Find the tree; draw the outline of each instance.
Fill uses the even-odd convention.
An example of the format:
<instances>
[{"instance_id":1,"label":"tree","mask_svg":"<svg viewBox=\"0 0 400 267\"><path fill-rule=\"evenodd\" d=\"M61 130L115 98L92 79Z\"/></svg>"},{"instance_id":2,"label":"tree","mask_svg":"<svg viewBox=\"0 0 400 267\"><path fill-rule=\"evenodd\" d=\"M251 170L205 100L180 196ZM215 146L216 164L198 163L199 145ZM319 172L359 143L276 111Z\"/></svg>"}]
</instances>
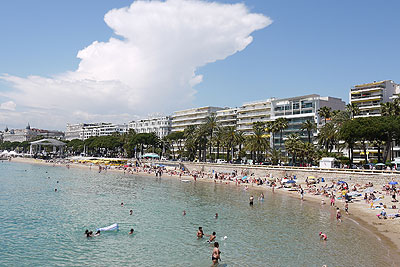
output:
<instances>
[{"instance_id":1,"label":"tree","mask_svg":"<svg viewBox=\"0 0 400 267\"><path fill-rule=\"evenodd\" d=\"M312 131L316 129L317 127L316 128L316 123L310 120L306 120L306 121L302 123L301 130L306 130L308 135L308 142L311 143L311 135Z\"/></svg>"},{"instance_id":2,"label":"tree","mask_svg":"<svg viewBox=\"0 0 400 267\"><path fill-rule=\"evenodd\" d=\"M326 124L328 118L331 118L331 114L332 110L330 107L325 106L321 108L318 111L319 116L322 118L324 118L324 123Z\"/></svg>"},{"instance_id":3,"label":"tree","mask_svg":"<svg viewBox=\"0 0 400 267\"><path fill-rule=\"evenodd\" d=\"M346 109L349 113L351 118L353 118L358 115L360 114L360 110L357 104L355 103L351 103L346 105Z\"/></svg>"},{"instance_id":4,"label":"tree","mask_svg":"<svg viewBox=\"0 0 400 267\"><path fill-rule=\"evenodd\" d=\"M208 140L209 146L209 156L211 160L212 150L212 144L214 132L218 130L219 125L217 121L216 114L211 114L210 116L206 117L206 121L205 125L206 129L205 129L208 134L209 138Z\"/></svg>"},{"instance_id":5,"label":"tree","mask_svg":"<svg viewBox=\"0 0 400 267\"><path fill-rule=\"evenodd\" d=\"M284 146L283 145L283 130L285 130L288 126L288 121L287 119L282 117L275 120L275 126L278 132L279 130L280 134L280 147Z\"/></svg>"},{"instance_id":6,"label":"tree","mask_svg":"<svg viewBox=\"0 0 400 267\"><path fill-rule=\"evenodd\" d=\"M292 134L294 133L290 134L285 142L285 147L288 153L288 154L292 155L292 164L294 165L296 164L296 160L297 154L299 154L301 150L302 144L300 137L298 134Z\"/></svg>"},{"instance_id":7,"label":"tree","mask_svg":"<svg viewBox=\"0 0 400 267\"><path fill-rule=\"evenodd\" d=\"M254 123L253 124L253 134L249 135L246 139L246 149L252 152L252 155L256 155L255 156L256 161L261 162L263 158L263 151L267 151L269 147L269 140L266 134L265 128L265 124L261 122L256 122Z\"/></svg>"}]
</instances>

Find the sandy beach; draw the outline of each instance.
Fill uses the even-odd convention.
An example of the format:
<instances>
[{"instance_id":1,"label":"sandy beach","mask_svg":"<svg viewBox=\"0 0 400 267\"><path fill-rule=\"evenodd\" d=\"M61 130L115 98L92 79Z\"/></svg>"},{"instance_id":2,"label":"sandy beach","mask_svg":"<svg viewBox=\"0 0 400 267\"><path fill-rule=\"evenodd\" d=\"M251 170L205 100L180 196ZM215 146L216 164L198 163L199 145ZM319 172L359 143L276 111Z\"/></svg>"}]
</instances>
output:
<instances>
[{"instance_id":1,"label":"sandy beach","mask_svg":"<svg viewBox=\"0 0 400 267\"><path fill-rule=\"evenodd\" d=\"M349 204L349 215L345 215L344 207L345 203L344 200L336 200L335 204L342 212L342 218L352 220L361 227L375 235L378 243L380 241L387 247L387 251L383 252L396 262L400 262L400 218L389 219L380 219L376 216L381 212L381 209L372 209L371 206L360 197L354 202ZM232 181L220 180L216 181L209 178L197 178L196 180L200 182L219 183L229 186L248 186L248 190L254 191L255 196L262 191L267 191L272 192L272 188L268 186L259 186L253 183L245 184L247 183L237 184ZM333 209L329 204L329 198L318 195L314 195L306 192L304 196L304 201L316 206L321 204L323 198L325 202L324 208L329 209ZM391 202L391 196L383 193L384 197L380 202L387 206L386 210L388 214L397 213L400 207L399 204ZM41 160L26 158L13 158L12 162L26 163L31 164L41 164L51 166L67 167L65 164L57 164L46 162ZM275 188L274 193L281 194L285 194L300 200L300 194L295 191L289 191L285 189L279 189ZM181 177L178 175L172 175L164 173L162 178L179 179L193 180L193 177L186 175ZM75 163L71 163L68 167L75 168L90 168L89 165ZM126 175L155 176L155 173L141 172L130 174L126 173ZM375 190L381 192L382 185L373 183ZM124 173L124 170L113 168L106 170L108 171ZM306 186L305 181L298 181L305 188ZM393 204L397 205L397 209L389 209ZM96 171L98 166L92 166Z\"/></svg>"}]
</instances>

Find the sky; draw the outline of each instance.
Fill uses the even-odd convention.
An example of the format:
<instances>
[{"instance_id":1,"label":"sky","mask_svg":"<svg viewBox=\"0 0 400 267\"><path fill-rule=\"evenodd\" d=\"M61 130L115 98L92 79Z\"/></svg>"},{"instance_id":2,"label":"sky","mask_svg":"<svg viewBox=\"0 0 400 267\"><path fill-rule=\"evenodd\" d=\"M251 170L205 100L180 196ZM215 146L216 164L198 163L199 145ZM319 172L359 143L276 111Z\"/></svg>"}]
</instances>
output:
<instances>
[{"instance_id":1,"label":"sky","mask_svg":"<svg viewBox=\"0 0 400 267\"><path fill-rule=\"evenodd\" d=\"M25 127L28 121L32 127L64 130L66 123L93 122L111 122L120 123L157 114L169 115L176 110L202 106L238 107L246 102L274 97L283 98L315 93L324 96L340 97L347 102L349 89L356 84L388 79L400 83L400 21L398 17L400 1L344 0L329 1L325 0L220 0L212 1L190 0L147 1L117 0L40 0L2 0L0 4L0 129Z\"/></svg>"}]
</instances>

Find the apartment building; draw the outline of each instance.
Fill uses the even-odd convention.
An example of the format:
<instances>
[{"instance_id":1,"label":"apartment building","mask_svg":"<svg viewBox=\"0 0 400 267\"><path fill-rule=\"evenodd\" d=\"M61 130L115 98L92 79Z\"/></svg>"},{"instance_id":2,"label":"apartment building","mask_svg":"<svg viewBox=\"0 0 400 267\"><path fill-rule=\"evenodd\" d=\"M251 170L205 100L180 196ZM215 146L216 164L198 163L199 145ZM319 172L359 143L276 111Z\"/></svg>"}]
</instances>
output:
<instances>
[{"instance_id":1,"label":"apartment building","mask_svg":"<svg viewBox=\"0 0 400 267\"><path fill-rule=\"evenodd\" d=\"M8 129L8 127L4 130L3 137L2 136L3 141L18 142L30 141L38 137L51 138L59 138L63 139L64 137L64 133L60 131L48 130L43 129L31 128L29 124L28 124L25 129Z\"/></svg>"},{"instance_id":2,"label":"apartment building","mask_svg":"<svg viewBox=\"0 0 400 267\"><path fill-rule=\"evenodd\" d=\"M362 84L353 86L350 90L349 99L351 103L356 103L360 110L360 114L355 117L381 116L381 104L393 101L394 99L398 98L400 91L400 85L391 80L384 80L384 81ZM377 147L373 147L372 144L369 144L367 150L367 157L369 160L373 159L377 159L378 151ZM365 157L364 153L362 149L356 147L353 152L354 162L359 162L363 161ZM395 144L393 148L393 153L394 157L400 156L400 148L399 144Z\"/></svg>"},{"instance_id":3,"label":"apartment building","mask_svg":"<svg viewBox=\"0 0 400 267\"><path fill-rule=\"evenodd\" d=\"M87 123L71 124L67 124L65 135L65 140L71 140L76 139L85 140L91 137L96 136L106 136L111 135L114 133L125 134L128 130L128 126L125 124L120 124L106 123L100 122L102 123Z\"/></svg>"},{"instance_id":4,"label":"apartment building","mask_svg":"<svg viewBox=\"0 0 400 267\"><path fill-rule=\"evenodd\" d=\"M133 129L137 133L155 133L161 139L168 135L171 131L171 117L167 116L162 116L164 117L156 117L145 119L135 121L131 121L128 125L128 130Z\"/></svg>"},{"instance_id":5,"label":"apartment building","mask_svg":"<svg viewBox=\"0 0 400 267\"><path fill-rule=\"evenodd\" d=\"M195 108L179 111L175 111L172 116L172 132L183 131L184 131L186 127L193 125L193 126L197 126L205 123L207 117L212 115L216 113L217 111L222 110L225 108L208 106L206 107Z\"/></svg>"},{"instance_id":6,"label":"apartment building","mask_svg":"<svg viewBox=\"0 0 400 267\"><path fill-rule=\"evenodd\" d=\"M350 103L356 103L360 110L360 114L356 117L379 116L381 113L381 103L392 101L394 94L399 93L399 85L395 83L391 80L387 80L383 81L356 85L350 89L350 93L349 97Z\"/></svg>"},{"instance_id":7,"label":"apartment building","mask_svg":"<svg viewBox=\"0 0 400 267\"><path fill-rule=\"evenodd\" d=\"M295 133L299 134L301 139L304 141L308 140L307 132L301 130L303 122L310 120L320 126L322 121L318 113L319 109L326 106L331 108L333 110L344 110L346 103L339 98L331 97L322 97L317 94L310 94L312 95L307 95L288 98L280 99L273 99L271 102L271 115L270 120L273 121L279 118L286 118L288 121L288 127L283 132L283 144L280 143L280 135L277 133L271 141L275 148L284 149L284 142L290 134ZM312 138L316 137L317 133L317 129L312 131Z\"/></svg>"},{"instance_id":8,"label":"apartment building","mask_svg":"<svg viewBox=\"0 0 400 267\"><path fill-rule=\"evenodd\" d=\"M226 126L236 127L237 123L237 113L238 109L236 108L229 108L227 109L223 109L216 112L216 117L217 121L221 127L228 127Z\"/></svg>"},{"instance_id":9,"label":"apartment building","mask_svg":"<svg viewBox=\"0 0 400 267\"><path fill-rule=\"evenodd\" d=\"M246 136L252 133L253 123L259 121L266 122L271 120L271 111L272 103L273 99L264 100L256 101L245 103L238 109L237 114L237 130L243 131Z\"/></svg>"}]
</instances>

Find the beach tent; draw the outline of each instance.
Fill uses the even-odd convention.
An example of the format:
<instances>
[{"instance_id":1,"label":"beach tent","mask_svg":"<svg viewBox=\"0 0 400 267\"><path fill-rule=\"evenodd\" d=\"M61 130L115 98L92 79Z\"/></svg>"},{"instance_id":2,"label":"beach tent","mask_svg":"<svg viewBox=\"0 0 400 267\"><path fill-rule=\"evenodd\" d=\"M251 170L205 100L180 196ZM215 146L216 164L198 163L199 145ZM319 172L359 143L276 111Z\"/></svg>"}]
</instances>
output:
<instances>
[{"instance_id":1,"label":"beach tent","mask_svg":"<svg viewBox=\"0 0 400 267\"><path fill-rule=\"evenodd\" d=\"M142 154L142 158L154 158L152 159L156 158L158 158L156 159L160 158L158 154L154 153L147 153L143 155Z\"/></svg>"}]
</instances>

